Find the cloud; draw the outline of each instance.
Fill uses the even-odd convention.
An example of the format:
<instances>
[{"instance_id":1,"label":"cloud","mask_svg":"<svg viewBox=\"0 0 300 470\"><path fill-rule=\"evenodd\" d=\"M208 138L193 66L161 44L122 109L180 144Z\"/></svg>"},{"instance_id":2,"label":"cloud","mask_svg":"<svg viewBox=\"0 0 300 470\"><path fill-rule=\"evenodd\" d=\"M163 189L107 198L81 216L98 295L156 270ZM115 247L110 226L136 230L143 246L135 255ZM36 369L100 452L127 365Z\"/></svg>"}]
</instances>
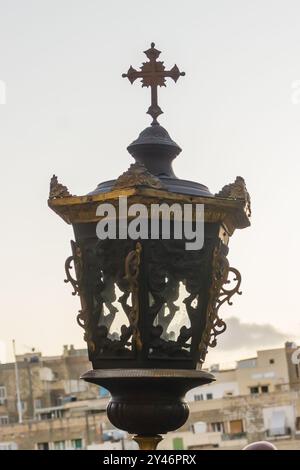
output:
<instances>
[{"instance_id":1,"label":"cloud","mask_svg":"<svg viewBox=\"0 0 300 470\"><path fill-rule=\"evenodd\" d=\"M218 347L226 351L231 351L243 349L265 349L268 347L274 347L283 346L284 341L292 341L294 337L291 335L286 334L280 331L273 326L269 324L241 323L239 319L235 317L231 317L226 320L227 330L223 334L218 337Z\"/></svg>"}]
</instances>

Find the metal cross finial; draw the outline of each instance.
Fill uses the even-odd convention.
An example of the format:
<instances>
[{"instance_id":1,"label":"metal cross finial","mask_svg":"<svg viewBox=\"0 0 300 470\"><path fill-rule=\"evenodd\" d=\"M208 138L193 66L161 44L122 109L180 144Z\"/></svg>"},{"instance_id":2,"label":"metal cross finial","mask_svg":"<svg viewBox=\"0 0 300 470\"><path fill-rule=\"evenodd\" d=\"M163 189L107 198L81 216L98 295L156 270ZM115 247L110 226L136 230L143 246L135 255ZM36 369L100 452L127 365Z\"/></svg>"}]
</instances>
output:
<instances>
[{"instance_id":1,"label":"metal cross finial","mask_svg":"<svg viewBox=\"0 0 300 470\"><path fill-rule=\"evenodd\" d=\"M163 112L159 106L157 100L157 86L166 86L166 78L170 77L176 82L180 76L184 76L186 72L180 72L176 64L170 71L166 70L163 61L156 61L162 51L155 49L155 44L151 42L151 48L143 52L148 56L149 62L143 62L143 64L140 71L138 71L131 66L126 74L122 74L122 77L128 78L131 84L138 78L142 78L142 87L151 87L151 104L147 112L147 113L151 115L153 119L151 125L159 125L157 118Z\"/></svg>"}]
</instances>

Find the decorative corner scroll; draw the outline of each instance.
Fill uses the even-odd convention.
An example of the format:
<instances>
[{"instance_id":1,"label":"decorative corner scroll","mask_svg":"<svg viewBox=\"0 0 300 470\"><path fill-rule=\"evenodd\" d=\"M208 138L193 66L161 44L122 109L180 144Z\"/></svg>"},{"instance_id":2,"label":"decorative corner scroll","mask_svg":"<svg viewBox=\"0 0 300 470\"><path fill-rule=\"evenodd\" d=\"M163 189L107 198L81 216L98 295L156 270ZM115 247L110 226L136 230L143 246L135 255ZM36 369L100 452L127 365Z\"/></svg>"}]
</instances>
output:
<instances>
[{"instance_id":1,"label":"decorative corner scroll","mask_svg":"<svg viewBox=\"0 0 300 470\"><path fill-rule=\"evenodd\" d=\"M79 295L80 287L80 281L82 269L81 270L82 259L80 247L73 241L71 241L72 255L67 258L65 263L65 267L66 279L63 281L66 283L70 283L74 289L71 295ZM71 271L73 263L76 277L73 277Z\"/></svg>"},{"instance_id":2,"label":"decorative corner scroll","mask_svg":"<svg viewBox=\"0 0 300 470\"><path fill-rule=\"evenodd\" d=\"M65 264L65 268L66 278L63 282L72 284L73 290L72 295L81 295L81 288L83 272L83 264L82 253L79 245L76 242L72 241L71 242L72 255L67 258ZM89 327L88 310L84 299L82 295L81 298L82 309L78 313L76 319L79 326L85 330L84 339L87 343L90 350L95 350L95 345L91 338L91 334L88 327ZM74 271L70 271L74 268ZM75 273L75 276L72 274Z\"/></svg>"},{"instance_id":3,"label":"decorative corner scroll","mask_svg":"<svg viewBox=\"0 0 300 470\"><path fill-rule=\"evenodd\" d=\"M207 313L207 321L206 325L199 348L200 354L200 360L203 364L206 355L208 346L213 347L217 346L217 336L226 331L227 327L225 321L219 317L219 310L224 303L232 304L231 298L236 294L241 295L240 287L241 283L241 275L237 269L229 266L229 263L223 250L224 245L220 243L220 245L214 249L213 260L212 281L209 296L209 303ZM228 279L231 272L234 276L233 280ZM231 288L225 286L229 286L233 283L236 283Z\"/></svg>"},{"instance_id":4,"label":"decorative corner scroll","mask_svg":"<svg viewBox=\"0 0 300 470\"><path fill-rule=\"evenodd\" d=\"M248 192L244 178L240 176L237 176L234 182L223 187L222 190L215 194L216 197L239 199L245 201L246 214L250 217L251 215L251 201L250 196Z\"/></svg>"},{"instance_id":5,"label":"decorative corner scroll","mask_svg":"<svg viewBox=\"0 0 300 470\"><path fill-rule=\"evenodd\" d=\"M72 196L69 192L67 187L59 183L56 175L53 175L50 181L50 185L49 200L54 199L67 197Z\"/></svg>"},{"instance_id":6,"label":"decorative corner scroll","mask_svg":"<svg viewBox=\"0 0 300 470\"><path fill-rule=\"evenodd\" d=\"M138 162L130 165L129 169L120 176L119 176L114 185L113 189L121 189L133 187L144 186L156 189L166 189L158 178L150 173L142 163Z\"/></svg>"},{"instance_id":7,"label":"decorative corner scroll","mask_svg":"<svg viewBox=\"0 0 300 470\"><path fill-rule=\"evenodd\" d=\"M133 331L133 339L135 340L136 346L138 350L142 350L142 342L138 326L139 316L139 285L138 280L140 263L141 259L142 246L140 242L137 242L135 250L130 251L127 256L125 260L125 279L128 281L132 295L132 307L129 320Z\"/></svg>"}]
</instances>

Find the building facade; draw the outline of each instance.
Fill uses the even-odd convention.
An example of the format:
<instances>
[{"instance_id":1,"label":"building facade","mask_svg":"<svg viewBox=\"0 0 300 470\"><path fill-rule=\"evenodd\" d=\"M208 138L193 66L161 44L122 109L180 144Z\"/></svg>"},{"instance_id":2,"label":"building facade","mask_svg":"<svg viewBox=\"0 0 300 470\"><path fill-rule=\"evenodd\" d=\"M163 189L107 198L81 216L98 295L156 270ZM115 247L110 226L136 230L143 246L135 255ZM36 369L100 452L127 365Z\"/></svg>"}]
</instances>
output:
<instances>
[{"instance_id":1,"label":"building facade","mask_svg":"<svg viewBox=\"0 0 300 470\"><path fill-rule=\"evenodd\" d=\"M216 376L216 381L210 384L192 389L187 395L188 401L193 401L217 399L224 398L230 396L239 396L268 393L280 391L300 390L300 364L296 364L294 358L295 354L299 349L294 343L286 342L283 348L258 351L256 357L244 359L237 361L235 369L223 370L216 366L209 370Z\"/></svg>"},{"instance_id":2,"label":"building facade","mask_svg":"<svg viewBox=\"0 0 300 470\"><path fill-rule=\"evenodd\" d=\"M89 399L94 399L105 394L105 390L85 382L79 378L82 373L90 369L90 363L85 349L81 350L77 350L72 346L64 346L63 352L62 356L42 357L41 353L33 352L26 354L17 356L17 362L19 381L19 387L23 420L33 420L38 417L45 418L40 410L58 407L68 402ZM0 425L19 422L17 403L17 394L15 368L15 363L7 363L5 364L0 364Z\"/></svg>"},{"instance_id":3,"label":"building facade","mask_svg":"<svg viewBox=\"0 0 300 470\"><path fill-rule=\"evenodd\" d=\"M209 448L240 449L248 443L258 440L274 441L279 448L300 449L300 395L299 364L295 364L295 353L297 346L287 342L283 348L259 351L256 357L238 361L236 367L229 370L223 370L216 366L212 370L217 379L214 383L193 389L186 396L190 409L190 416L186 424L179 430L174 433L169 433L159 447L161 449L204 449ZM109 399L107 391L79 380L80 374L89 369L89 361L85 350L76 350L72 347L65 346L62 356L52 357L44 357L34 352L17 357L20 382L20 394L23 412L23 423L18 423L15 374L14 364L0 364L0 449L39 449L43 450L62 449L128 449L135 445L125 433L116 429L108 422L105 410Z\"/></svg>"}]
</instances>

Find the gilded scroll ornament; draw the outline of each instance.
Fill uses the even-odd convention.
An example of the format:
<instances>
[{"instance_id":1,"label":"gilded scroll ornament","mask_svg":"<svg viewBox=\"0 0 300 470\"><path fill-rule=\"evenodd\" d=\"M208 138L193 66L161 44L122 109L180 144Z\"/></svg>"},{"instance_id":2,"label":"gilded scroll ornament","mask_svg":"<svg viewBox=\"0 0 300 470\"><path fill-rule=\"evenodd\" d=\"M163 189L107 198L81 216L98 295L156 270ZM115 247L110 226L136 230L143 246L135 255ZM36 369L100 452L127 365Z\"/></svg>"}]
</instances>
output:
<instances>
[{"instance_id":1,"label":"gilded scroll ornament","mask_svg":"<svg viewBox=\"0 0 300 470\"><path fill-rule=\"evenodd\" d=\"M54 199L67 197L72 196L69 192L67 187L59 183L56 175L53 175L50 181L50 185L49 200Z\"/></svg>"},{"instance_id":2,"label":"gilded scroll ornament","mask_svg":"<svg viewBox=\"0 0 300 470\"><path fill-rule=\"evenodd\" d=\"M157 189L164 189L163 185L158 178L150 173L142 163L137 162L130 165L129 169L120 176L119 176L114 185L114 189L121 189L133 187L143 186L152 188Z\"/></svg>"},{"instance_id":3,"label":"gilded scroll ornament","mask_svg":"<svg viewBox=\"0 0 300 470\"><path fill-rule=\"evenodd\" d=\"M238 175L233 183L224 186L220 192L215 194L216 198L217 197L238 199L245 200L246 212L249 217L251 216L251 203L250 196L248 192L244 178Z\"/></svg>"}]
</instances>

